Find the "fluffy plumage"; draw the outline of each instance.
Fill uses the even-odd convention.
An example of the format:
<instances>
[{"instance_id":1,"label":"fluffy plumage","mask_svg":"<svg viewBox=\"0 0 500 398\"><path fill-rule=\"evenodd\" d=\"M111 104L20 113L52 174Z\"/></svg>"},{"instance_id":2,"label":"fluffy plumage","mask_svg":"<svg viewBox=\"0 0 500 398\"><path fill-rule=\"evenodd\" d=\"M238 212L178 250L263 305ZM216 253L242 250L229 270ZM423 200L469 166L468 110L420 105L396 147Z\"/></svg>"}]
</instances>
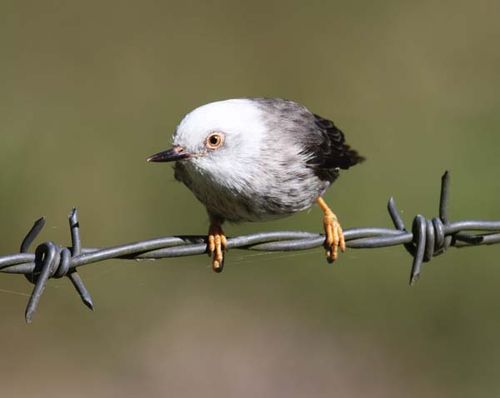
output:
<instances>
[{"instance_id":1,"label":"fluffy plumage","mask_svg":"<svg viewBox=\"0 0 500 398\"><path fill-rule=\"evenodd\" d=\"M206 207L210 217L235 222L260 220L285 216L309 208L337 177L340 169L347 169L364 159L346 144L343 133L330 121L314 114L298 103L282 99L249 98L220 101L201 106L185 116L177 128L173 141L175 147L180 147L192 156L175 163L175 178L184 183ZM205 143L208 135L213 132L223 132L224 144L217 150L207 150Z\"/></svg>"}]
</instances>

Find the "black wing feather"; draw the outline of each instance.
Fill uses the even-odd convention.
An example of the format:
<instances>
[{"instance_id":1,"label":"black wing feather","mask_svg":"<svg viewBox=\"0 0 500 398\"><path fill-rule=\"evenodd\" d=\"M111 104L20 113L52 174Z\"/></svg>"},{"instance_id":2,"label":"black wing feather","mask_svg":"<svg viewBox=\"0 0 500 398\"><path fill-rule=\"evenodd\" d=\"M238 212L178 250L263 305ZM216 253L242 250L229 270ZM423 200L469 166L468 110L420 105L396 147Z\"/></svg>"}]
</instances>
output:
<instances>
[{"instance_id":1,"label":"black wing feather","mask_svg":"<svg viewBox=\"0 0 500 398\"><path fill-rule=\"evenodd\" d=\"M333 181L338 175L339 169L347 169L363 161L365 159L352 149L345 142L345 138L343 133L333 122L318 115L314 114L314 122L319 133L316 140L312 140L307 146L307 150L312 156L308 163L315 171L319 178L326 180Z\"/></svg>"}]
</instances>

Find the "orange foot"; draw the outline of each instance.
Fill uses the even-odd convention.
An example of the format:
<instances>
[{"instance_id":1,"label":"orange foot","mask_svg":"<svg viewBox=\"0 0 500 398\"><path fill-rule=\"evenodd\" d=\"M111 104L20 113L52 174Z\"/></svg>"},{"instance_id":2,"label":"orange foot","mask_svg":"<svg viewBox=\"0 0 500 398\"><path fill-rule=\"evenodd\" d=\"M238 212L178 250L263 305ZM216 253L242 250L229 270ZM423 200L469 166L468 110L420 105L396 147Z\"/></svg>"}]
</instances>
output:
<instances>
[{"instance_id":1,"label":"orange foot","mask_svg":"<svg viewBox=\"0 0 500 398\"><path fill-rule=\"evenodd\" d=\"M326 251L327 261L331 263L337 259L338 255L338 249L344 252L346 248L343 232L336 216L321 197L318 197L317 202L323 212L324 212L323 223L325 234L325 240L324 244Z\"/></svg>"},{"instance_id":2,"label":"orange foot","mask_svg":"<svg viewBox=\"0 0 500 398\"><path fill-rule=\"evenodd\" d=\"M217 223L211 223L209 230L208 239L208 243L207 248L209 253L212 257L212 270L218 273L223 270L224 262L224 253L227 247L227 240L222 229L221 225Z\"/></svg>"}]
</instances>

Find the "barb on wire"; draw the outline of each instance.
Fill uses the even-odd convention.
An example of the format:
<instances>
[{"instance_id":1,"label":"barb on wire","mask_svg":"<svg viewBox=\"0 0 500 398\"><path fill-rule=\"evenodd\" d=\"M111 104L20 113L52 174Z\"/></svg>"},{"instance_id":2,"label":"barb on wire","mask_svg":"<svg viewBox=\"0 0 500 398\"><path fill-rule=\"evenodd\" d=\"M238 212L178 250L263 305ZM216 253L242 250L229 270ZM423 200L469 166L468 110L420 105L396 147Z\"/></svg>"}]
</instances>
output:
<instances>
[{"instance_id":1,"label":"barb on wire","mask_svg":"<svg viewBox=\"0 0 500 398\"><path fill-rule=\"evenodd\" d=\"M86 306L93 310L93 301L77 271L78 267L110 259L153 259L197 255L206 253L206 236L172 236L130 243L107 248L82 248L79 232L80 228L77 215L77 209L73 209L69 217L72 244L70 247L62 247L53 242L45 242L38 245L33 254L27 250L43 228L45 221L42 217L36 221L22 242L19 253L0 256L0 272L22 274L34 285L25 313L26 322L31 322L49 278L68 277ZM421 274L423 262L428 262L435 256L442 254L451 246L462 247L500 243L500 221L477 221L473 220L450 222L448 216L449 184L450 178L447 171L442 177L439 210L439 216L429 220L419 214L414 218L411 230L407 230L393 198L389 199L388 210L395 229L369 227L348 229L343 232L347 246L353 248L374 248L392 246L403 244L405 248L413 258L410 275L410 285L414 284ZM315 248L323 245L325 237L321 234L297 231L277 231L257 233L228 239L228 248L234 248L265 251L294 251Z\"/></svg>"}]
</instances>

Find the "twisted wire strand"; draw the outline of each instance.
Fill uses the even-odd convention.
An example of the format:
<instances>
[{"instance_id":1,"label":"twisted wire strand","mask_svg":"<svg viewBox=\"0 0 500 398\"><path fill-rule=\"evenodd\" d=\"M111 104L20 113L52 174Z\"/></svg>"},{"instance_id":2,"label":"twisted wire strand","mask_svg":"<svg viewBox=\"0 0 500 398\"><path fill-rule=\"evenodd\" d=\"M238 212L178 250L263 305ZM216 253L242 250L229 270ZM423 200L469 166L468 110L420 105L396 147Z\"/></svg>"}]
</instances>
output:
<instances>
[{"instance_id":1,"label":"twisted wire strand","mask_svg":"<svg viewBox=\"0 0 500 398\"><path fill-rule=\"evenodd\" d=\"M31 322L49 278L68 277L86 306L93 310L93 302L91 296L77 272L78 267L111 259L156 259L205 254L207 250L207 236L171 236L125 244L106 248L82 248L77 210L73 209L69 216L69 220L72 243L70 247L60 246L53 242L44 242L37 246L33 254L29 252L29 248L43 228L45 221L43 217L36 221L23 240L18 253L0 256L0 272L18 274L23 274L34 286L25 311L25 320ZM388 210L395 229L370 227L346 229L344 233L346 245L351 248L375 248L393 246L402 244L413 259L410 274L410 285L414 284L421 275L423 262L428 262L435 256L441 255L450 247L467 247L500 243L500 221L486 221L474 220L450 222L448 218L449 187L450 183L449 172L445 172L442 178L438 217L428 219L418 214L413 220L411 231L407 229L392 197L388 201ZM292 251L312 249L324 245L324 235L315 233L298 231L273 231L228 238L228 249L234 248L269 252L278 251Z\"/></svg>"}]
</instances>

